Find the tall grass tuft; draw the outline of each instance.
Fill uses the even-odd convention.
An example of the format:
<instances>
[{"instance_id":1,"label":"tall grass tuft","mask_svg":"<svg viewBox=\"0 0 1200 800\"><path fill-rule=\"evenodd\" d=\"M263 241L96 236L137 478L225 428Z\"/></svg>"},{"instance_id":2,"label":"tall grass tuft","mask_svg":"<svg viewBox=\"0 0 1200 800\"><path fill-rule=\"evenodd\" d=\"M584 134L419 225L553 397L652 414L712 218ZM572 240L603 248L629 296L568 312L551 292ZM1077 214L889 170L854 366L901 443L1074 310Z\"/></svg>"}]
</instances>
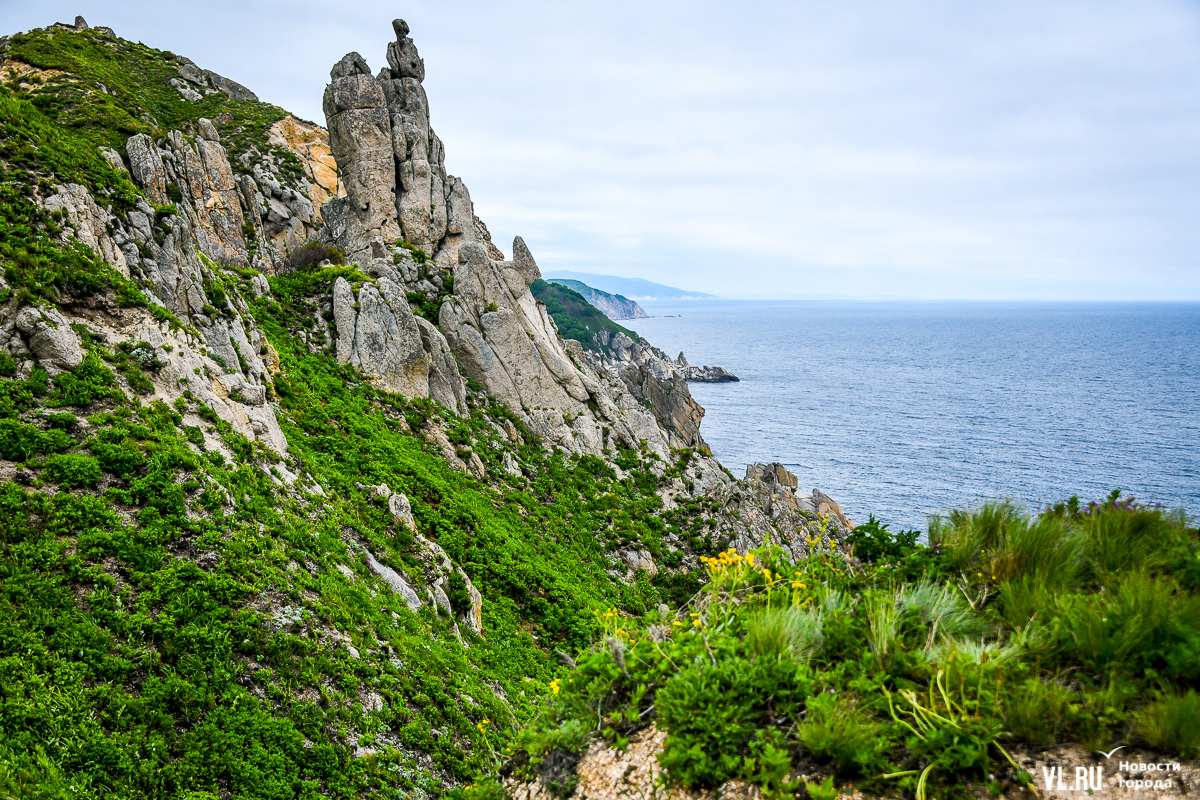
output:
<instances>
[{"instance_id":1,"label":"tall grass tuft","mask_svg":"<svg viewBox=\"0 0 1200 800\"><path fill-rule=\"evenodd\" d=\"M1085 559L1084 538L1080 531L1063 517L1047 514L1032 520L1011 502L988 503L974 512L957 511L944 518L931 518L929 538L931 545L942 549L956 569L965 572L974 572L993 583L1001 583L1031 576L1052 591L1069 591L1077 586Z\"/></svg>"},{"instance_id":2,"label":"tall grass tuft","mask_svg":"<svg viewBox=\"0 0 1200 800\"><path fill-rule=\"evenodd\" d=\"M1200 694L1190 689L1186 694L1166 693L1137 713L1134 727L1139 736L1156 749L1163 752L1177 753L1184 758L1200 758Z\"/></svg>"},{"instance_id":3,"label":"tall grass tuft","mask_svg":"<svg viewBox=\"0 0 1200 800\"><path fill-rule=\"evenodd\" d=\"M771 660L791 660L798 664L808 663L821 650L823 643L822 625L823 617L819 611L789 607L763 609L748 619L745 642L750 651L759 657Z\"/></svg>"},{"instance_id":4,"label":"tall grass tuft","mask_svg":"<svg viewBox=\"0 0 1200 800\"><path fill-rule=\"evenodd\" d=\"M867 643L879 667L883 668L895 651L898 641L900 617L894 595L887 593L876 592L868 595L864 604L868 626L866 635Z\"/></svg>"},{"instance_id":5,"label":"tall grass tuft","mask_svg":"<svg viewBox=\"0 0 1200 800\"><path fill-rule=\"evenodd\" d=\"M1029 678L1021 685L1008 692L1004 702L1004 711L1007 733L1034 746L1041 746L1055 743L1070 705L1071 696L1068 690L1057 683L1044 681L1037 678Z\"/></svg>"},{"instance_id":6,"label":"tall grass tuft","mask_svg":"<svg viewBox=\"0 0 1200 800\"><path fill-rule=\"evenodd\" d=\"M806 719L798 727L798 738L812 754L822 761L832 761L841 772L862 772L879 752L878 737L881 727L850 698L830 693L823 693L808 699Z\"/></svg>"},{"instance_id":7,"label":"tall grass tuft","mask_svg":"<svg viewBox=\"0 0 1200 800\"><path fill-rule=\"evenodd\" d=\"M926 649L930 649L938 642L952 641L980 635L988 628L978 617L960 593L950 584L940 584L927 579L902 589L897 595L896 604L901 614L911 610L916 610L927 629Z\"/></svg>"},{"instance_id":8,"label":"tall grass tuft","mask_svg":"<svg viewBox=\"0 0 1200 800\"><path fill-rule=\"evenodd\" d=\"M1154 576L1141 568L1119 576L1107 592L1088 595L1070 595L1060 598L1058 629L1061 652L1064 658L1082 663L1089 671L1099 674L1115 668L1135 675L1147 669L1161 670L1174 677L1190 680L1200 677L1200 597L1181 592L1172 578Z\"/></svg>"},{"instance_id":9,"label":"tall grass tuft","mask_svg":"<svg viewBox=\"0 0 1200 800\"><path fill-rule=\"evenodd\" d=\"M1154 572L1167 571L1186 554L1189 544L1186 528L1160 510L1150 509L1127 510L1103 505L1080 517L1079 525L1087 547L1089 577L1095 585L1103 585L1107 575L1141 567Z\"/></svg>"}]
</instances>

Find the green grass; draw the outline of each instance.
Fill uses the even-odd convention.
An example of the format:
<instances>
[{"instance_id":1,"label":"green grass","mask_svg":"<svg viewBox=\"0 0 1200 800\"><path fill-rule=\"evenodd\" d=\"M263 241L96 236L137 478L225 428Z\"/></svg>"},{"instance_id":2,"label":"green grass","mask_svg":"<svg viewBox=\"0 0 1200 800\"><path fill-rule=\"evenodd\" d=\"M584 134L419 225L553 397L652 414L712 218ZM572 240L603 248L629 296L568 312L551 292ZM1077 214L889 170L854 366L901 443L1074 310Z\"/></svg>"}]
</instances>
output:
<instances>
[{"instance_id":1,"label":"green grass","mask_svg":"<svg viewBox=\"0 0 1200 800\"><path fill-rule=\"evenodd\" d=\"M658 642L648 627L664 621L611 616L605 641L593 647L528 730L521 733L513 768L527 776L546 754L544 732L578 723L618 743L652 721L669 733L660 761L672 782L699 789L737 778L778 788L798 757L810 756L868 792L911 792L920 797L956 797L969 785L993 785L990 774L1017 785L1030 781L1011 761L1009 748L1076 741L1091 749L1116 742L1137 742L1171 757L1193 757L1200 740L1195 723L1200 599L1191 571L1199 537L1181 516L1114 497L1086 508L1066 504L1029 517L1009 504L990 505L934 522L928 547L877 528L864 537L878 557L857 567L840 556L815 556L793 565L776 550L761 550L751 564L733 555L710 561L703 590L666 625L668 641Z\"/></svg>"},{"instance_id":2,"label":"green grass","mask_svg":"<svg viewBox=\"0 0 1200 800\"><path fill-rule=\"evenodd\" d=\"M216 125L235 171L250 171L237 159L255 146L261 153L272 152L282 165L281 177L293 184L305 173L299 159L287 149L271 147L265 142L268 127L287 113L281 108L257 101L234 100L219 92L204 95L200 101L188 101L168 82L176 76L182 63L174 54L118 38L108 38L94 31L72 32L59 31L16 35L10 39L11 57L45 70L63 70L67 75L55 77L31 90L18 90L14 80L8 85L20 97L31 100L50 121L94 145L105 145L123 153L126 139L141 132L158 138L174 128L194 135L199 118L210 118Z\"/></svg>"}]
</instances>

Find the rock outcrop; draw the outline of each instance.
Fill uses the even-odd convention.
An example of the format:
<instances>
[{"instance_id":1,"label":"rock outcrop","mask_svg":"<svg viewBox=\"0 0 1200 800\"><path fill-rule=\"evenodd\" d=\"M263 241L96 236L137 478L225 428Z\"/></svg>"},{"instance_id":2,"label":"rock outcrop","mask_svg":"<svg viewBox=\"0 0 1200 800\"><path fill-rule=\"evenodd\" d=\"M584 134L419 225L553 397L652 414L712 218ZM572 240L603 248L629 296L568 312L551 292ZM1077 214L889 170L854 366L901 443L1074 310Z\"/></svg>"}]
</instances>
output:
<instances>
[{"instance_id":1,"label":"rock outcrop","mask_svg":"<svg viewBox=\"0 0 1200 800\"><path fill-rule=\"evenodd\" d=\"M660 380L671 380L677 377L689 382L740 382L739 378L720 366L694 366L689 364L683 351L674 359L644 339L635 341L622 332L611 334L607 331L599 331L592 338L597 349L587 350L587 357L593 364L603 364L613 369L628 365L638 365L646 368Z\"/></svg>"},{"instance_id":2,"label":"rock outcrop","mask_svg":"<svg viewBox=\"0 0 1200 800\"><path fill-rule=\"evenodd\" d=\"M423 87L424 65L402 19L393 22L396 39L388 45L387 66L373 79L366 62L356 53L349 54L333 68L324 103L332 154L340 168L347 197L329 201L323 213L330 226L330 239L355 261L363 262L380 254L371 252L370 240L378 236L389 244L400 238L432 257L439 269L455 269L460 246L470 242L489 240L478 225L468 191L461 181L445 172L443 145L430 126L428 101Z\"/></svg>"},{"instance_id":3,"label":"rock outcrop","mask_svg":"<svg viewBox=\"0 0 1200 800\"><path fill-rule=\"evenodd\" d=\"M326 203L323 213L338 246L355 260L370 258L370 241L377 237L389 243L401 239L396 210L396 172L388 107L380 83L372 76L364 59L356 53L349 53L331 69L331 82L326 88L323 103L333 156L337 162L346 192L346 198L336 198Z\"/></svg>"},{"instance_id":4,"label":"rock outcrop","mask_svg":"<svg viewBox=\"0 0 1200 800\"><path fill-rule=\"evenodd\" d=\"M195 63L185 57L177 57L181 64L177 78L171 82L190 100L194 98L188 96L188 91L196 95L195 99L202 99L202 95L220 92L234 100L258 100L257 96L252 91L238 83L209 70L199 68Z\"/></svg>"},{"instance_id":5,"label":"rock outcrop","mask_svg":"<svg viewBox=\"0 0 1200 800\"><path fill-rule=\"evenodd\" d=\"M430 398L458 413L465 413L465 387L445 338L435 326L414 315L405 297L404 287L393 277L383 276L374 281L364 283L356 294L345 278L338 278L333 287L332 311L336 329L336 356L339 362L352 365L376 378L378 387L410 397Z\"/></svg>"},{"instance_id":6,"label":"rock outcrop","mask_svg":"<svg viewBox=\"0 0 1200 800\"><path fill-rule=\"evenodd\" d=\"M86 187L74 183L57 186L56 193L46 198L43 205L48 212L62 212L70 226L63 228L63 239L74 238L89 247L106 262L128 279L130 273L126 257L109 232L114 216L96 203ZM119 155L109 151L117 156L117 163L121 163Z\"/></svg>"},{"instance_id":7,"label":"rock outcrop","mask_svg":"<svg viewBox=\"0 0 1200 800\"><path fill-rule=\"evenodd\" d=\"M190 140L179 131L170 132L161 148L146 134L133 135L126 144L132 179L145 191L149 204L143 203L114 226L113 239L125 257L130 275L147 283L157 298L172 311L183 316L201 312L208 303L204 288L202 256L214 262L250 267L243 227L242 201L226 153L214 129L207 132L210 137Z\"/></svg>"},{"instance_id":8,"label":"rock outcrop","mask_svg":"<svg viewBox=\"0 0 1200 800\"><path fill-rule=\"evenodd\" d=\"M290 114L272 124L268 132L268 145L288 149L299 158L305 172L305 179L308 184L308 198L314 209L313 221L323 223L319 212L323 204L334 197L345 196L345 191L340 179L336 161L332 155L328 131L317 125L300 120Z\"/></svg>"},{"instance_id":9,"label":"rock outcrop","mask_svg":"<svg viewBox=\"0 0 1200 800\"><path fill-rule=\"evenodd\" d=\"M66 370L73 370L83 362L84 354L78 337L60 312L52 308L26 307L17 313L13 322L13 330L9 331L9 351L14 355L29 352L53 374ZM25 340L13 342L12 338L18 332Z\"/></svg>"},{"instance_id":10,"label":"rock outcrop","mask_svg":"<svg viewBox=\"0 0 1200 800\"><path fill-rule=\"evenodd\" d=\"M363 57L351 52L333 67L324 100L331 152L338 165L347 196L332 198L322 207L327 237L376 280L351 295L349 283L338 284L333 300L338 359L376 377L384 387L410 396L429 397L460 411L464 395L458 369L521 416L530 429L546 441L571 452L599 454L612 447L647 447L665 458L677 448L708 449L698 431L703 409L693 401L680 370L656 370L638 364L594 365L563 342L544 305L534 299L528 287L541 273L521 238L514 240L512 260L505 260L474 213L466 186L445 172L445 152L429 121L428 101L422 83L426 70L402 20L395 20L385 68L373 79ZM406 300L415 293L440 306L436 327L419 324ZM453 279L453 295L445 297Z\"/></svg>"},{"instance_id":11,"label":"rock outcrop","mask_svg":"<svg viewBox=\"0 0 1200 800\"><path fill-rule=\"evenodd\" d=\"M698 431L703 409L691 399L684 381L661 384L646 371L594 370L582 356L582 349L569 350L543 304L534 300L528 286L541 275L535 261L521 238L514 239L512 261L492 262L485 247L476 241L460 248L454 295L440 307L439 325L464 372L522 416L536 434L570 452L599 454L613 445L636 447L643 443L664 458L673 448L708 449Z\"/></svg>"},{"instance_id":12,"label":"rock outcrop","mask_svg":"<svg viewBox=\"0 0 1200 800\"><path fill-rule=\"evenodd\" d=\"M853 523L843 514L838 504L817 488L810 495L798 491L798 479L781 464L777 463L747 465L745 480L716 487L710 494L720 509L716 526L740 553L765 545L778 545L789 551L795 559L805 558L815 549L840 548L853 527Z\"/></svg>"}]
</instances>

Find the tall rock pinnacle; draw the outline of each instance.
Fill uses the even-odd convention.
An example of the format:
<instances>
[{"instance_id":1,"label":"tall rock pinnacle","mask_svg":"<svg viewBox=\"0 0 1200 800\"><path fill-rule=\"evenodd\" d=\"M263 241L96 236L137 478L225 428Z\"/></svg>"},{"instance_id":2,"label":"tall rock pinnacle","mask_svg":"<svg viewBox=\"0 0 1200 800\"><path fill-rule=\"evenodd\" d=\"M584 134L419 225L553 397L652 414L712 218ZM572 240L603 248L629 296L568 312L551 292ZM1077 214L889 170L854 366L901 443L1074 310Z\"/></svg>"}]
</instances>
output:
<instances>
[{"instance_id":1,"label":"tall rock pinnacle","mask_svg":"<svg viewBox=\"0 0 1200 800\"><path fill-rule=\"evenodd\" d=\"M365 60L358 53L349 53L331 69L331 82L325 90L323 105L332 149L348 197L331 201L346 216L341 245L349 253L367 252L371 237L381 236L385 241L394 241L401 235L396 216L396 185L390 121L386 101L380 85L371 75Z\"/></svg>"},{"instance_id":2,"label":"tall rock pinnacle","mask_svg":"<svg viewBox=\"0 0 1200 800\"><path fill-rule=\"evenodd\" d=\"M378 235L388 245L401 238L432 256L440 269L454 269L458 262L458 250L464 243L482 240L467 188L456 178L445 173L443 145L430 126L428 101L422 83L426 69L403 19L392 22L397 39L387 45L387 64L373 80L365 61L356 53L348 54L333 68L324 103L333 154L342 171L348 198L331 201L324 213L337 244L358 262L371 258L370 240Z\"/></svg>"}]
</instances>

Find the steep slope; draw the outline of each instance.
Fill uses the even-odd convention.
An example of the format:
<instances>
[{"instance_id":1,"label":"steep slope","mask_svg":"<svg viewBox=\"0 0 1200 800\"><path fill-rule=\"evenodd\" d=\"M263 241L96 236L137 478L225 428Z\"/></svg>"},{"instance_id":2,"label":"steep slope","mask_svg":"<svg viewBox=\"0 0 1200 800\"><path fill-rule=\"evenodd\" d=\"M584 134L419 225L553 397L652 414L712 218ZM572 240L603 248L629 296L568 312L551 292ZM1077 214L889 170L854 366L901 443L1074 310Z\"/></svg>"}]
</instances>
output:
<instances>
[{"instance_id":1,"label":"steep slope","mask_svg":"<svg viewBox=\"0 0 1200 800\"><path fill-rule=\"evenodd\" d=\"M617 294L612 294L595 289L580 281L561 278L552 278L548 281L564 286L578 293L589 303L599 309L611 320L624 320L645 318L649 315L635 302Z\"/></svg>"},{"instance_id":2,"label":"steep slope","mask_svg":"<svg viewBox=\"0 0 1200 800\"><path fill-rule=\"evenodd\" d=\"M594 612L613 606L635 614L683 602L695 590L698 559L728 547L780 543L801 554L822 525L801 498L777 514L776 488L759 479L735 484L706 452L686 382L639 366L594 364L566 342L529 289L539 270L520 238L506 261L474 218L462 183L445 176L446 221L413 205L440 162L419 113L419 63L401 21L380 91L404 105L361 105L353 93L379 101L354 57L334 69L329 107L335 116L334 135L256 100L250 91L178 57L76 23L11 37L0 44L0 268L0 795L58 797L275 797L439 795L494 769L512 732L531 717L565 654L579 652L599 629ZM359 148L362 116L390 135ZM396 196L377 194L391 167Z\"/></svg>"}]
</instances>

